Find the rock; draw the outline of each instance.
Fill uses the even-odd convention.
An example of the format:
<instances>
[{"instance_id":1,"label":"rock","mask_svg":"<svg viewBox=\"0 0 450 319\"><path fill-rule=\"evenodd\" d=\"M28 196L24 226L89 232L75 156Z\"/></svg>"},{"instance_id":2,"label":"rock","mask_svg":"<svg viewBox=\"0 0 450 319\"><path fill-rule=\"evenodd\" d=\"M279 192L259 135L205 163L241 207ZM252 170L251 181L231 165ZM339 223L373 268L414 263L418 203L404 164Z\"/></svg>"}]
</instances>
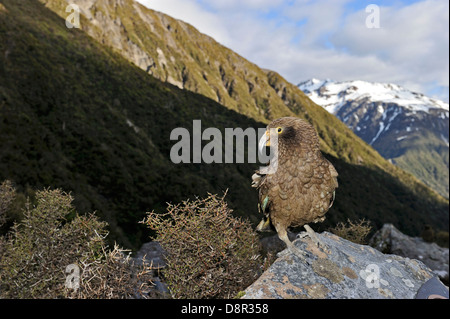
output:
<instances>
[{"instance_id":1,"label":"rock","mask_svg":"<svg viewBox=\"0 0 450 319\"><path fill-rule=\"evenodd\" d=\"M152 266L153 271L153 275L154 275L152 280L154 289L158 298L169 298L170 294L166 284L162 282L159 276L159 270L166 266L164 259L164 250L158 242L152 241L143 244L140 249L136 254L134 258L134 262L138 265L145 263Z\"/></svg>"},{"instance_id":2,"label":"rock","mask_svg":"<svg viewBox=\"0 0 450 319\"><path fill-rule=\"evenodd\" d=\"M140 263L144 262L153 266L151 267L156 269L163 268L167 265L164 260L164 251L160 244L155 241L151 241L153 242L148 242L143 244L140 249L136 254L134 258L135 258L136 262Z\"/></svg>"},{"instance_id":3,"label":"rock","mask_svg":"<svg viewBox=\"0 0 450 319\"><path fill-rule=\"evenodd\" d=\"M420 260L426 265L443 281L448 283L449 277L449 249L438 246L436 243L427 243L422 238L416 237L410 237L402 233L391 224L385 224L379 231L374 234L369 243L373 247L382 252Z\"/></svg>"},{"instance_id":4,"label":"rock","mask_svg":"<svg viewBox=\"0 0 450 319\"><path fill-rule=\"evenodd\" d=\"M301 250L305 252L306 263L286 249L282 252L280 257L250 286L246 289L244 299L263 298L274 298L278 299L293 298L314 298L339 299L353 298L376 299L392 298L409 299L415 298L417 292L423 283L434 276L431 270L420 261L393 255L386 255L369 246L356 244L327 232L316 235L327 247L324 251L315 246L309 238L296 239L293 243Z\"/></svg>"}]
</instances>

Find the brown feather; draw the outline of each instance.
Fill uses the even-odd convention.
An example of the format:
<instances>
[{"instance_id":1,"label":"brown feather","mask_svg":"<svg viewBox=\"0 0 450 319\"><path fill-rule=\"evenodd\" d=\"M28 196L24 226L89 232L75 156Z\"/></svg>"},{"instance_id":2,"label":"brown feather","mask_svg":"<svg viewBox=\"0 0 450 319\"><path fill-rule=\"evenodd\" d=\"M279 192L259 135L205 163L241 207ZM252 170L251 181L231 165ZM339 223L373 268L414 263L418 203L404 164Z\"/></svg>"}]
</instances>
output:
<instances>
[{"instance_id":1,"label":"brown feather","mask_svg":"<svg viewBox=\"0 0 450 319\"><path fill-rule=\"evenodd\" d=\"M282 131L278 136L278 153L274 155L278 157L278 169L274 174L256 175L256 186L259 190L259 199L260 207L268 195L268 202L264 211L265 219L269 218L276 229L284 231L290 226L301 226L313 222L324 221L326 213L333 203L335 190L338 186L337 178L338 174L333 166L322 154L319 148L319 139L312 125L303 120L292 117L276 119L266 129L282 127Z\"/></svg>"}]
</instances>

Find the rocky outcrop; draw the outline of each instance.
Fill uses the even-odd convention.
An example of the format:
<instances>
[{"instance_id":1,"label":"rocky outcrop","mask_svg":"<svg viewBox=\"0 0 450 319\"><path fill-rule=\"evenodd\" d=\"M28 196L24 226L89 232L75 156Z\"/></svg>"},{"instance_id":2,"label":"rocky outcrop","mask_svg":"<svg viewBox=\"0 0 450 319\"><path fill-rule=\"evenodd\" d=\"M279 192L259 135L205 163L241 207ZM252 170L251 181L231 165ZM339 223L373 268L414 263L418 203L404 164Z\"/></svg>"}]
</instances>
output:
<instances>
[{"instance_id":1,"label":"rocky outcrop","mask_svg":"<svg viewBox=\"0 0 450 319\"><path fill-rule=\"evenodd\" d=\"M151 266L153 270L153 277L152 281L153 285L153 289L156 291L156 295L162 298L167 298L170 294L167 287L165 283L161 281L159 274L159 270L166 266L164 259L164 250L158 242L154 241L150 242L144 243L134 257L134 262L139 265L144 263Z\"/></svg>"},{"instance_id":2,"label":"rocky outcrop","mask_svg":"<svg viewBox=\"0 0 450 319\"><path fill-rule=\"evenodd\" d=\"M438 246L436 243L427 243L422 238L416 237L410 237L402 233L391 224L385 224L371 239L369 244L373 247L382 252L420 260L426 265L438 276L444 281L448 283L449 277L449 249Z\"/></svg>"},{"instance_id":3,"label":"rocky outcrop","mask_svg":"<svg viewBox=\"0 0 450 319\"><path fill-rule=\"evenodd\" d=\"M294 244L305 253L306 262L292 254L288 250L284 250L281 255L259 279L246 289L244 298L248 299L257 298L271 298L282 299L289 298L336 299L353 298L376 299L392 298L407 299L415 298L418 290L426 281L434 276L433 272L420 261L393 255L387 255L369 246L356 244L343 239L330 233L325 232L316 235L327 246L324 250L317 248L309 238L295 239Z\"/></svg>"}]
</instances>

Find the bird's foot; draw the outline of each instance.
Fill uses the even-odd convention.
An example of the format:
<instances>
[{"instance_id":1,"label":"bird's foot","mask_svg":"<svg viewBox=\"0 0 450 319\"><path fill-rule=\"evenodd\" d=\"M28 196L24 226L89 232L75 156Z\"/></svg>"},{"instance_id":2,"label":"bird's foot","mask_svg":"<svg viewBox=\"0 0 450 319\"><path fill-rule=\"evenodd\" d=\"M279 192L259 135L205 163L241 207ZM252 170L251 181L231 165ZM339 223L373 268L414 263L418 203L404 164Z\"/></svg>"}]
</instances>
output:
<instances>
[{"instance_id":1,"label":"bird's foot","mask_svg":"<svg viewBox=\"0 0 450 319\"><path fill-rule=\"evenodd\" d=\"M303 263L308 264L310 264L309 263L306 258L306 252L304 252L302 251L293 244L289 245L288 245L287 249L286 249L282 251L277 254L277 257L280 258L293 255L300 259Z\"/></svg>"},{"instance_id":2,"label":"bird's foot","mask_svg":"<svg viewBox=\"0 0 450 319\"><path fill-rule=\"evenodd\" d=\"M284 241L288 249L285 249L283 252L279 253L279 256L284 256L292 254L299 258L303 263L309 264L306 259L305 255L306 253L297 248L291 241L289 238L285 227L281 227L280 224L275 224L275 227L277 231L279 238L283 241Z\"/></svg>"},{"instance_id":3,"label":"bird's foot","mask_svg":"<svg viewBox=\"0 0 450 319\"><path fill-rule=\"evenodd\" d=\"M328 248L326 244L324 244L322 240L320 240L315 231L308 225L304 225L306 232L303 232L298 235L299 238L307 238L309 237L314 244L316 246L326 252L328 251Z\"/></svg>"}]
</instances>

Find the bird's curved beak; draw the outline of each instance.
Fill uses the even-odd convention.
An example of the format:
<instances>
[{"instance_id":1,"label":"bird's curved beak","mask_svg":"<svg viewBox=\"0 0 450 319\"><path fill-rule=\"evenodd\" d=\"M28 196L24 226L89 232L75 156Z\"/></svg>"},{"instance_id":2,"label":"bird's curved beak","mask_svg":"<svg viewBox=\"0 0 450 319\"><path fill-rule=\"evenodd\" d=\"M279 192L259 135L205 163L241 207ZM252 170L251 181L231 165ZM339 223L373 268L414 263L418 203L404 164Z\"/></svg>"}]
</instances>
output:
<instances>
[{"instance_id":1,"label":"bird's curved beak","mask_svg":"<svg viewBox=\"0 0 450 319\"><path fill-rule=\"evenodd\" d=\"M264 135L263 135L259 141L258 148L260 153L263 154L264 154L265 147L271 146L270 145L270 131L268 130L266 130Z\"/></svg>"}]
</instances>

